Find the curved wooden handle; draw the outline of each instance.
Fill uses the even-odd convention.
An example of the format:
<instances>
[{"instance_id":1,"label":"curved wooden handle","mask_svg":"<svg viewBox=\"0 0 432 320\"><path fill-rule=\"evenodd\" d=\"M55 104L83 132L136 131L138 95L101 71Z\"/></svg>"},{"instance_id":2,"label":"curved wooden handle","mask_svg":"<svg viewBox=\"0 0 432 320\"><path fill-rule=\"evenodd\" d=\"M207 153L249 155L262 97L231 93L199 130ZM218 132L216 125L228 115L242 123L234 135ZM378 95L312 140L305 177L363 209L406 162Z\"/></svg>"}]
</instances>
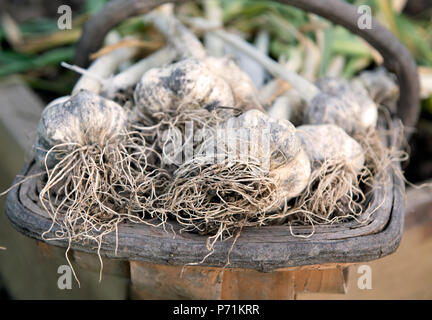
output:
<instances>
[{"instance_id":1,"label":"curved wooden handle","mask_svg":"<svg viewBox=\"0 0 432 320\"><path fill-rule=\"evenodd\" d=\"M357 8L340 0L275 0L278 2L294 6L309 12L314 13L342 26L361 37L378 50L383 57L385 67L397 76L400 88L400 95L397 110L397 114L402 120L405 126L414 127L418 120L420 109L420 100L419 96L420 88L416 63L407 49L397 38L394 34L372 18L372 29L360 29L357 24L360 17ZM119 23L130 17L142 14L164 3L173 2L178 4L187 0L115 0L110 2L100 11L96 14L85 24L83 32L76 49L75 64L86 68L89 63L89 55L101 47L106 34Z\"/></svg>"}]
</instances>

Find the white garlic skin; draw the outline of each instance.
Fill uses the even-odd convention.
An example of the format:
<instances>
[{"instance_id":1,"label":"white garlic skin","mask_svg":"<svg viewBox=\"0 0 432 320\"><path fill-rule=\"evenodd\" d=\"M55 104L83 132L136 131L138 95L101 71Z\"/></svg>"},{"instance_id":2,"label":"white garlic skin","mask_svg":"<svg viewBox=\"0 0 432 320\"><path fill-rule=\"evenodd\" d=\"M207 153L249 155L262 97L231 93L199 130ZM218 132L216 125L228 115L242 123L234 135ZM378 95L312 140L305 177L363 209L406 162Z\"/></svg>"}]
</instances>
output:
<instances>
[{"instance_id":1,"label":"white garlic skin","mask_svg":"<svg viewBox=\"0 0 432 320\"><path fill-rule=\"evenodd\" d=\"M239 66L231 59L226 57L208 57L204 60L211 72L225 80L230 86L234 95L235 105L243 111L247 111L253 109L264 111L258 97L258 90L248 74L241 70Z\"/></svg>"},{"instance_id":2,"label":"white garlic skin","mask_svg":"<svg viewBox=\"0 0 432 320\"><path fill-rule=\"evenodd\" d=\"M280 194L285 201L297 196L304 190L308 183L311 172L310 161L307 155L302 148L301 142L296 135L296 129L288 120L272 118L258 110L249 110L240 116L229 120L221 128L230 128L235 129L227 134L227 143L228 147L239 143L247 143L244 141L239 141L242 130L247 129L251 129L258 133L258 139L255 138L248 141L250 156L255 159L261 160L269 158L269 174L276 182L278 186ZM263 139L267 139L269 149L265 150L262 149L263 144ZM268 154L264 154L267 150Z\"/></svg>"},{"instance_id":3,"label":"white garlic skin","mask_svg":"<svg viewBox=\"0 0 432 320\"><path fill-rule=\"evenodd\" d=\"M364 165L365 160L364 151L359 143L351 137L341 128L335 125L327 124L322 125L304 125L297 127L297 134L302 144L303 148L306 152L311 162L314 169L318 168L322 164L327 160L330 161L343 161L352 166L353 170L358 174L360 173Z\"/></svg>"},{"instance_id":4,"label":"white garlic skin","mask_svg":"<svg viewBox=\"0 0 432 320\"><path fill-rule=\"evenodd\" d=\"M399 89L395 75L390 73L383 67L380 67L374 70L370 70L361 72L357 77L353 79L353 83L355 83L360 86L364 87L367 91L376 104L381 104L394 109L396 105L397 101L399 97Z\"/></svg>"},{"instance_id":5,"label":"white garlic skin","mask_svg":"<svg viewBox=\"0 0 432 320\"><path fill-rule=\"evenodd\" d=\"M375 127L377 122L378 114L377 106L372 100L365 89L355 84L351 84L344 80L333 78L321 79L317 84L322 91L314 98L306 108L304 117L305 123L312 124L334 124L339 126L347 132L351 134L360 130Z\"/></svg>"},{"instance_id":6,"label":"white garlic skin","mask_svg":"<svg viewBox=\"0 0 432 320\"><path fill-rule=\"evenodd\" d=\"M173 110L177 110L178 107L188 103L198 105L203 108L210 110L220 106L234 106L234 99L232 91L228 83L223 79L215 75L207 68L206 64L196 59L185 59L165 67L152 69L145 73L138 83L134 93L135 102L140 111L147 114L151 114Z\"/></svg>"},{"instance_id":7,"label":"white garlic skin","mask_svg":"<svg viewBox=\"0 0 432 320\"><path fill-rule=\"evenodd\" d=\"M57 145L68 143L74 143L82 146L95 144L104 145L108 140L113 138L120 134L124 133L127 125L127 115L121 106L114 102L86 90L83 90L69 98L65 97L54 101L43 110L38 127L38 135L35 147L35 157L36 161L41 168L45 168L45 158L48 150ZM55 158L55 152L51 152L47 160L48 169L53 167L57 161Z\"/></svg>"},{"instance_id":8,"label":"white garlic skin","mask_svg":"<svg viewBox=\"0 0 432 320\"><path fill-rule=\"evenodd\" d=\"M300 149L299 153L287 164L271 171L271 176L277 180L280 187L282 197L287 200L294 198L300 195L304 190L308 184L311 173L311 165L310 160L306 152L302 149Z\"/></svg>"},{"instance_id":9,"label":"white garlic skin","mask_svg":"<svg viewBox=\"0 0 432 320\"><path fill-rule=\"evenodd\" d=\"M256 131L261 134L263 139L269 139L268 142L270 149L271 158L270 167L272 169L284 164L294 158L301 149L301 145L295 134L296 129L287 119L278 119L272 118L259 110L253 109L244 113L235 119L233 128L248 128ZM268 131L269 136L266 136L266 128Z\"/></svg>"}]
</instances>

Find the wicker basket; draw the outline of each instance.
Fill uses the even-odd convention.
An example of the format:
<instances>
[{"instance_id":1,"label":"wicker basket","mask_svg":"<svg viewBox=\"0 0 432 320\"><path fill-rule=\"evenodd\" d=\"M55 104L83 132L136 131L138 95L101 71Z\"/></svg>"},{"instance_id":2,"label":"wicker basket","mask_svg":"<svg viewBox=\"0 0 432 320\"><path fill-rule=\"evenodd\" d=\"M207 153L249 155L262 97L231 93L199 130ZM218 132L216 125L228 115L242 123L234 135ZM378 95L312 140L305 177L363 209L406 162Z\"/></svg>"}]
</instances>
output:
<instances>
[{"instance_id":1,"label":"wicker basket","mask_svg":"<svg viewBox=\"0 0 432 320\"><path fill-rule=\"evenodd\" d=\"M388 167L388 179L375 186L373 194L368 199L369 208L363 215L372 215L367 223L348 222L331 225L316 226L315 233L311 238L293 237L289 226L268 226L260 228L245 228L231 251L229 268L240 268L246 272L258 271L265 272L288 270L293 267L317 265L322 266L337 265L378 259L395 251L401 239L404 217L404 183L395 173L394 168ZM171 284L178 286L178 269L186 264L200 262L208 253L206 246L206 237L188 233L178 233L173 238L173 233L141 224L126 223L119 226L117 255L115 254L116 237L113 233L105 236L101 254L109 258L131 261L131 270L137 274L135 261L143 262L140 268L147 270L145 274L150 275L149 270L158 266L158 272L165 275L165 287ZM380 52L385 59L385 66L397 75L401 89L401 94L398 106L398 115L407 127L416 124L418 114L418 81L415 63L406 48L387 30L374 21L372 30L362 30L357 28L358 13L354 7L338 0L316 1L308 0L281 1L317 14L342 25L364 38ZM110 3L87 23L78 47L75 63L84 67L88 64L88 55L99 48L106 33L121 21L131 16L141 14L164 2L160 1L117 0ZM8 194L6 212L13 226L24 235L43 241L40 235L50 227L52 221L39 202L40 181L36 178L24 182ZM195 272L195 286L217 287L217 280L210 281L211 270L223 271L232 241L224 241L215 243L215 250ZM25 166L15 182L19 182L24 177L32 175L37 170L33 161ZM96 254L94 247L73 243L71 249ZM291 227L294 234L310 234L310 227ZM287 298L276 293L270 288L268 295L251 295L252 298L268 297L279 298ZM221 289L209 297L222 297L239 298L239 294L233 294L223 295ZM200 298L198 289L190 290L182 296ZM255 279L259 273L253 273L248 276L250 288L253 288ZM47 243L57 246L67 247L67 241L51 241ZM164 267L170 266L179 266L171 277ZM201 275L202 282L198 281L197 274ZM265 282L269 287L274 280ZM180 227L174 224L174 228L178 231ZM387 141L389 145L396 141ZM236 275L239 284L240 275ZM149 297L144 294L139 297Z\"/></svg>"}]
</instances>

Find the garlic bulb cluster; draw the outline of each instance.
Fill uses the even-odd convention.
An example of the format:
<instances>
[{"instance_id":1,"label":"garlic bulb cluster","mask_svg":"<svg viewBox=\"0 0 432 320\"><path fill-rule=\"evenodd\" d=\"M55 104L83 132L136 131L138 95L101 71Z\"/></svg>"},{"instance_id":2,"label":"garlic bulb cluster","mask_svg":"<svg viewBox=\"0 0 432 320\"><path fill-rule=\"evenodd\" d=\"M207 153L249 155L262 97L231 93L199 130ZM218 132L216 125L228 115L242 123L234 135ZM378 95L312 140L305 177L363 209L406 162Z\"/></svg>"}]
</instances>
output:
<instances>
[{"instance_id":1,"label":"garlic bulb cluster","mask_svg":"<svg viewBox=\"0 0 432 320\"><path fill-rule=\"evenodd\" d=\"M365 159L364 152L360 144L352 138L342 129L335 125L325 124L323 125L304 125L297 127L297 136L300 140L304 149L308 156L312 164L313 169L317 169L322 164L327 161L342 161L350 164L355 172L359 174L364 165Z\"/></svg>"},{"instance_id":2,"label":"garlic bulb cluster","mask_svg":"<svg viewBox=\"0 0 432 320\"><path fill-rule=\"evenodd\" d=\"M160 68L155 68L148 71L141 78L136 87L134 94L135 101L139 110L146 114L152 114L169 111L173 111L185 104L192 104L210 110L220 106L228 106L232 107L234 104L234 99L232 91L228 83L222 78L212 73L203 61L196 59L185 59L176 63Z\"/></svg>"},{"instance_id":3,"label":"garlic bulb cluster","mask_svg":"<svg viewBox=\"0 0 432 320\"><path fill-rule=\"evenodd\" d=\"M362 87L355 84L351 84L344 80L333 78L321 79L317 84L322 91L314 97L310 103L306 108L304 116L305 123L312 124L335 124L342 128L349 134L365 129L376 126L378 115L377 107L370 97L367 91Z\"/></svg>"},{"instance_id":4,"label":"garlic bulb cluster","mask_svg":"<svg viewBox=\"0 0 432 320\"><path fill-rule=\"evenodd\" d=\"M64 97L57 99L45 108L39 121L37 139L35 146L35 159L37 163L41 168L45 168L45 160L48 168L52 168L58 161L55 152L50 152L48 158L45 158L49 150L56 146L64 144L77 144L82 146L94 144L105 145L107 141L125 132L127 124L127 115L121 106L112 101L86 90L83 90L70 97Z\"/></svg>"}]
</instances>

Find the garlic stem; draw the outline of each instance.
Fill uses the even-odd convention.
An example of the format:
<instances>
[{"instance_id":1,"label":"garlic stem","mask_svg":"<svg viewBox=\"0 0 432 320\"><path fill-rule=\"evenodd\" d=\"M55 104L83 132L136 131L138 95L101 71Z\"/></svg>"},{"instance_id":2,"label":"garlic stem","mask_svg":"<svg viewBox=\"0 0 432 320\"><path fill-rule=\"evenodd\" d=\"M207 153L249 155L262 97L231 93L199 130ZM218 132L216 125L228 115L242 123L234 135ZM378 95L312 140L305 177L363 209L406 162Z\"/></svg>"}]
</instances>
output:
<instances>
[{"instance_id":1,"label":"garlic stem","mask_svg":"<svg viewBox=\"0 0 432 320\"><path fill-rule=\"evenodd\" d=\"M71 65L65 62L61 62L61 66L63 67L71 70L82 75L97 81L98 83L102 85L107 84L108 80L100 76L99 75L88 70L75 65ZM73 94L79 91L74 89Z\"/></svg>"},{"instance_id":2,"label":"garlic stem","mask_svg":"<svg viewBox=\"0 0 432 320\"><path fill-rule=\"evenodd\" d=\"M259 97L260 101L263 105L267 105L268 104L270 100L274 100L275 99L271 99L276 96L279 89L281 85L280 82L281 80L278 78L274 78L269 81L263 86L259 89Z\"/></svg>"},{"instance_id":3,"label":"garlic stem","mask_svg":"<svg viewBox=\"0 0 432 320\"><path fill-rule=\"evenodd\" d=\"M293 112L292 108L290 104L290 98L284 95L275 99L274 103L273 104L269 110L268 113L269 116L275 119L285 119L290 120Z\"/></svg>"},{"instance_id":4,"label":"garlic stem","mask_svg":"<svg viewBox=\"0 0 432 320\"><path fill-rule=\"evenodd\" d=\"M213 56L219 57L223 56L223 53L233 55L240 69L248 75L256 87L260 88L263 84L265 80L265 68L257 61L237 48L226 43L221 39L214 35L212 35L210 31L221 28L223 24L215 19L210 19L208 14L207 18L197 17L183 17L182 20L188 25L201 31L205 32L205 40L207 36L216 45L216 39L220 45L221 43L224 50L222 54L214 48L210 47L206 44L207 51ZM268 50L270 38L268 32L263 30L257 36L256 41L255 39L257 49L261 52L266 55L268 54ZM205 4L208 1L204 0Z\"/></svg>"},{"instance_id":5,"label":"garlic stem","mask_svg":"<svg viewBox=\"0 0 432 320\"><path fill-rule=\"evenodd\" d=\"M94 93L100 93L102 85L101 79L106 79L112 75L121 63L126 61L132 58L137 53L138 49L130 47L125 47L117 49L110 53L99 58L93 62L87 70L88 71L85 76L81 77L72 90L72 94L76 93L83 89L85 89ZM100 76L97 80L94 75Z\"/></svg>"},{"instance_id":6,"label":"garlic stem","mask_svg":"<svg viewBox=\"0 0 432 320\"><path fill-rule=\"evenodd\" d=\"M419 74L421 89L421 97L423 98L427 98L432 95L432 68L424 67L419 67Z\"/></svg>"},{"instance_id":7,"label":"garlic stem","mask_svg":"<svg viewBox=\"0 0 432 320\"><path fill-rule=\"evenodd\" d=\"M300 74L304 79L311 81L316 81L319 71L321 60L322 55L320 50L318 46L310 39L305 37L302 41L304 48L304 53L305 57L303 62L303 66L302 70Z\"/></svg>"},{"instance_id":8,"label":"garlic stem","mask_svg":"<svg viewBox=\"0 0 432 320\"><path fill-rule=\"evenodd\" d=\"M326 77L340 77L344 69L346 61L345 57L342 55L335 55L331 60L327 68L326 75Z\"/></svg>"},{"instance_id":9,"label":"garlic stem","mask_svg":"<svg viewBox=\"0 0 432 320\"><path fill-rule=\"evenodd\" d=\"M255 41L255 47L262 53L266 55L268 55L270 43L270 35L268 31L264 30L260 30L257 35Z\"/></svg>"},{"instance_id":10,"label":"garlic stem","mask_svg":"<svg viewBox=\"0 0 432 320\"><path fill-rule=\"evenodd\" d=\"M247 74L240 69L236 64L227 59L215 57L209 57L204 47L196 36L177 19L173 14L165 13L159 8L145 17L146 20L152 22L157 29L162 32L171 44L186 58L193 58L204 62L210 70L228 83L234 94L236 103L243 105L243 107L248 108L262 109L256 90L255 86ZM203 18L204 24L212 24Z\"/></svg>"},{"instance_id":11,"label":"garlic stem","mask_svg":"<svg viewBox=\"0 0 432 320\"><path fill-rule=\"evenodd\" d=\"M211 32L226 42L242 51L263 65L271 74L289 82L299 93L304 100L311 101L320 91L315 85L297 74L288 70L258 50L256 48L240 37L230 34L222 30L213 30Z\"/></svg>"},{"instance_id":12,"label":"garlic stem","mask_svg":"<svg viewBox=\"0 0 432 320\"><path fill-rule=\"evenodd\" d=\"M203 0L203 5L206 19L211 23L216 25L218 27L223 27L223 12L220 5L220 0ZM204 43L207 50L212 56L218 57L222 57L224 54L224 42L220 39L211 34L206 33L204 37Z\"/></svg>"},{"instance_id":13,"label":"garlic stem","mask_svg":"<svg viewBox=\"0 0 432 320\"><path fill-rule=\"evenodd\" d=\"M264 30L260 30L256 36L254 44L258 51L265 55L268 55L269 51L270 41L270 35L268 31ZM262 65L255 61L256 65L256 69L255 74L252 78L252 79L257 87L257 88L261 88L263 85L268 75L266 70L265 69Z\"/></svg>"},{"instance_id":14,"label":"garlic stem","mask_svg":"<svg viewBox=\"0 0 432 320\"><path fill-rule=\"evenodd\" d=\"M151 23L165 36L169 43L175 47L177 51L185 57L194 57L198 59L204 59L207 55L206 50L198 38L167 10L169 5L164 5L148 14L144 17L144 21Z\"/></svg>"},{"instance_id":15,"label":"garlic stem","mask_svg":"<svg viewBox=\"0 0 432 320\"><path fill-rule=\"evenodd\" d=\"M242 51L228 44L225 44L225 52L234 56L237 63L241 70L245 72L250 78L254 84L256 88L261 88L264 83L267 71L265 69L261 64ZM258 50L264 54L268 54L268 49L264 32L264 38L262 33L257 35L257 37L254 42L261 47L256 46ZM218 40L223 41L218 38Z\"/></svg>"},{"instance_id":16,"label":"garlic stem","mask_svg":"<svg viewBox=\"0 0 432 320\"><path fill-rule=\"evenodd\" d=\"M105 84L103 89L104 95L109 98L113 98L116 92L120 90L125 89L132 86L138 82L144 73L153 68L162 66L163 65L171 63L178 55L177 51L173 48L168 46L157 51L151 55L134 64L124 71L118 74Z\"/></svg>"}]
</instances>

